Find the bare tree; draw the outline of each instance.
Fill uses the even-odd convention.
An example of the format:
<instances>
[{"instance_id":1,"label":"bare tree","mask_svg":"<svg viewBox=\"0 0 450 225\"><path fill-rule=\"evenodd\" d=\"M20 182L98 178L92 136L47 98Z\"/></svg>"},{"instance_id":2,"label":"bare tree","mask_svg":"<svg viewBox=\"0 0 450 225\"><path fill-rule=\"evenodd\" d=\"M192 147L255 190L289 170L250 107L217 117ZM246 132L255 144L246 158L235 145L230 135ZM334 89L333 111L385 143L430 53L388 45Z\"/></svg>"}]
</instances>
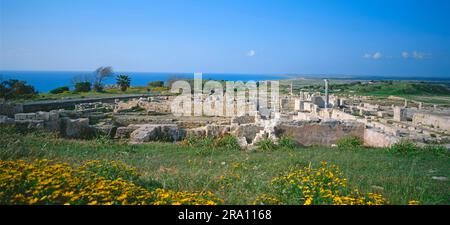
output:
<instances>
[{"instance_id":1,"label":"bare tree","mask_svg":"<svg viewBox=\"0 0 450 225\"><path fill-rule=\"evenodd\" d=\"M113 73L113 68L110 66L106 66L108 67L99 67L95 72L96 78L95 82L101 84L102 84L103 79L104 79L108 77L112 77Z\"/></svg>"},{"instance_id":2,"label":"bare tree","mask_svg":"<svg viewBox=\"0 0 450 225\"><path fill-rule=\"evenodd\" d=\"M113 68L110 66L106 66L108 67L99 67L95 72L95 78L94 87L96 90L97 91L102 91L103 89L103 80L109 77L112 77L113 75Z\"/></svg>"}]
</instances>

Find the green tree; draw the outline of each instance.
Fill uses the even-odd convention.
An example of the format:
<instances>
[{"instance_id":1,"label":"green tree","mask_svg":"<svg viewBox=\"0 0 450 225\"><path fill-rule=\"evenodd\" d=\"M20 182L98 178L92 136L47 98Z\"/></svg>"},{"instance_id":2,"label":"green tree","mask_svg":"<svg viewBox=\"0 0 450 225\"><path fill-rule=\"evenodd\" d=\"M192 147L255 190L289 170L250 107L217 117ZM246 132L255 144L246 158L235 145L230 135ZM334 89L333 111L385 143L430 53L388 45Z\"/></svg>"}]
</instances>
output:
<instances>
[{"instance_id":1,"label":"green tree","mask_svg":"<svg viewBox=\"0 0 450 225\"><path fill-rule=\"evenodd\" d=\"M116 82L117 84L123 92L127 90L128 87L130 87L131 81L130 77L126 75L119 75L118 77L117 75Z\"/></svg>"},{"instance_id":2,"label":"green tree","mask_svg":"<svg viewBox=\"0 0 450 225\"><path fill-rule=\"evenodd\" d=\"M1 82L0 85L0 98L4 98L5 100L12 99L27 98L31 98L35 96L38 93L33 86L27 84L26 81L22 81L14 79L9 79L11 80L6 80Z\"/></svg>"},{"instance_id":3,"label":"green tree","mask_svg":"<svg viewBox=\"0 0 450 225\"><path fill-rule=\"evenodd\" d=\"M151 81L153 82L149 82L148 85L150 88L163 87L164 85L164 81Z\"/></svg>"},{"instance_id":4,"label":"green tree","mask_svg":"<svg viewBox=\"0 0 450 225\"><path fill-rule=\"evenodd\" d=\"M59 87L49 91L49 93L54 94L58 94L66 92L69 92L70 90L68 86L62 86L64 87Z\"/></svg>"},{"instance_id":5,"label":"green tree","mask_svg":"<svg viewBox=\"0 0 450 225\"><path fill-rule=\"evenodd\" d=\"M75 91L76 92L89 92L91 89L91 83L87 81L83 82L79 82L74 85Z\"/></svg>"}]
</instances>

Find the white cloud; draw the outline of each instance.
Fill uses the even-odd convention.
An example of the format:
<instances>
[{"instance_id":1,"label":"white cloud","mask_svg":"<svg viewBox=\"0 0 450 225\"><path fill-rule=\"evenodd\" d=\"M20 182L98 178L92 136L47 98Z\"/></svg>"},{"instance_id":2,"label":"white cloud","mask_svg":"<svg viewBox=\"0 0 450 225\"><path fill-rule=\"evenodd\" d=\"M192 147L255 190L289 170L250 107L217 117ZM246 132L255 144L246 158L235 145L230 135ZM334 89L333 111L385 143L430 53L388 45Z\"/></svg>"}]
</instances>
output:
<instances>
[{"instance_id":1,"label":"white cloud","mask_svg":"<svg viewBox=\"0 0 450 225\"><path fill-rule=\"evenodd\" d=\"M412 54L415 59L423 59L425 57L425 53L421 53L421 52L414 51Z\"/></svg>"},{"instance_id":2,"label":"white cloud","mask_svg":"<svg viewBox=\"0 0 450 225\"><path fill-rule=\"evenodd\" d=\"M363 57L367 59L372 59L377 60L382 58L383 57L381 53L380 52L376 52L372 54L366 53L365 53Z\"/></svg>"},{"instance_id":3,"label":"white cloud","mask_svg":"<svg viewBox=\"0 0 450 225\"><path fill-rule=\"evenodd\" d=\"M381 58L382 58L382 54L379 52L378 52L374 53L375 54L371 57L376 60L377 60Z\"/></svg>"},{"instance_id":4,"label":"white cloud","mask_svg":"<svg viewBox=\"0 0 450 225\"><path fill-rule=\"evenodd\" d=\"M254 50L250 50L245 54L249 57L252 57L256 55L256 51Z\"/></svg>"},{"instance_id":5,"label":"white cloud","mask_svg":"<svg viewBox=\"0 0 450 225\"><path fill-rule=\"evenodd\" d=\"M405 51L401 53L402 57L406 59L409 58L410 55L409 54L407 51Z\"/></svg>"},{"instance_id":6,"label":"white cloud","mask_svg":"<svg viewBox=\"0 0 450 225\"><path fill-rule=\"evenodd\" d=\"M419 60L424 59L431 57L431 54L426 53L422 52L414 51L410 53L406 51L402 52L402 57L405 59L411 58Z\"/></svg>"}]
</instances>

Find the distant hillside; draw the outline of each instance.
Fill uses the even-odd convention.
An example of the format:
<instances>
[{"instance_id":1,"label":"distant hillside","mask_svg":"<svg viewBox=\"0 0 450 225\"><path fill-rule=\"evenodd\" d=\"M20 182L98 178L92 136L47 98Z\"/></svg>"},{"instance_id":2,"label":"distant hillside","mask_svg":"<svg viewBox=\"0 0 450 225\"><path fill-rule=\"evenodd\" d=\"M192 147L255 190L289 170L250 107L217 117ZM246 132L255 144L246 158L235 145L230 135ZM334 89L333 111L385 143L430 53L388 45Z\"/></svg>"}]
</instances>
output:
<instances>
[{"instance_id":1,"label":"distant hillside","mask_svg":"<svg viewBox=\"0 0 450 225\"><path fill-rule=\"evenodd\" d=\"M450 89L446 85L426 83L427 82L417 82L395 81L375 81L371 82L356 82L345 84L332 84L331 87L332 91L338 93L350 93L362 95L387 96L393 95L396 96L413 96L411 95L419 96L417 95L426 96L450 96Z\"/></svg>"}]
</instances>

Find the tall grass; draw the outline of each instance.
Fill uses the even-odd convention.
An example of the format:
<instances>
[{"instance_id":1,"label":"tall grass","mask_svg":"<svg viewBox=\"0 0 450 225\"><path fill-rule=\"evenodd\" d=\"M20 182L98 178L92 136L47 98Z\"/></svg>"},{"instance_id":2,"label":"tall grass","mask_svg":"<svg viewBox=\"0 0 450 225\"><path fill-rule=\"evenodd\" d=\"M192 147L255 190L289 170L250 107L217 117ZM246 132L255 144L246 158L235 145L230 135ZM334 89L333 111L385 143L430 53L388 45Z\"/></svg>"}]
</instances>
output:
<instances>
[{"instance_id":1,"label":"tall grass","mask_svg":"<svg viewBox=\"0 0 450 225\"><path fill-rule=\"evenodd\" d=\"M351 188L358 188L361 192L382 194L390 204L406 204L412 199L424 204L450 204L449 192L450 186L449 182L432 179L432 177L450 177L450 159L448 155L432 153L442 151L432 146L423 148L413 154L399 154L381 149L367 148L357 148L351 151L338 151L325 147L315 147L303 148L299 151L238 151L225 147L207 148L216 142L223 146L234 146L231 140L191 140L201 146L166 143L153 143L134 145L116 141L106 142L94 140L69 140L60 138L53 134L38 132L27 132L20 134L7 128L0 128L0 160L13 160L22 159L28 161L45 158L74 165L79 165L88 160L120 161L139 170L142 181L157 182L164 188L181 191L197 191L210 190L217 196L225 200L224 204L249 204L263 194L270 194L270 183L274 177L287 172L294 166L303 166L320 167L322 160L340 167ZM206 153L199 154L199 149L211 149Z\"/></svg>"}]
</instances>

